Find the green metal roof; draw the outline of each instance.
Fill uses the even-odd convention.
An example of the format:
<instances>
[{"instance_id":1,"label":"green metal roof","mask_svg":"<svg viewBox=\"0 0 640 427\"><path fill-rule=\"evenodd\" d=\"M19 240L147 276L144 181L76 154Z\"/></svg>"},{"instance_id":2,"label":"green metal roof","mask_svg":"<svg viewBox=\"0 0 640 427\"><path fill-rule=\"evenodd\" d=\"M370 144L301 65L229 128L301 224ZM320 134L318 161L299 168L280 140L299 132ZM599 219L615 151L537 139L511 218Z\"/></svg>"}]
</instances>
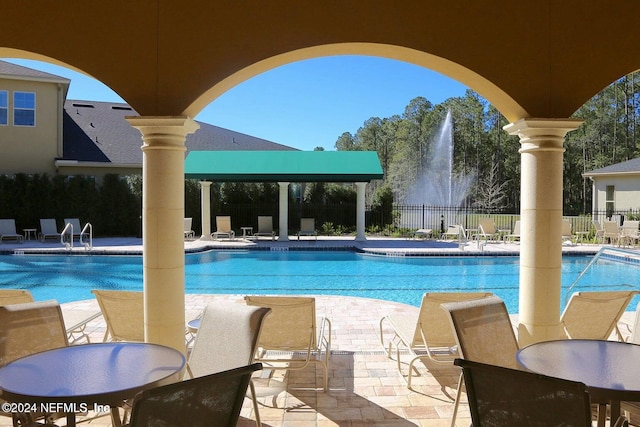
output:
<instances>
[{"instance_id":1,"label":"green metal roof","mask_svg":"<svg viewBox=\"0 0 640 427\"><path fill-rule=\"evenodd\" d=\"M383 172L376 151L239 151L190 151L185 160L185 178L208 180L222 182L368 182L374 179L383 179Z\"/></svg>"}]
</instances>

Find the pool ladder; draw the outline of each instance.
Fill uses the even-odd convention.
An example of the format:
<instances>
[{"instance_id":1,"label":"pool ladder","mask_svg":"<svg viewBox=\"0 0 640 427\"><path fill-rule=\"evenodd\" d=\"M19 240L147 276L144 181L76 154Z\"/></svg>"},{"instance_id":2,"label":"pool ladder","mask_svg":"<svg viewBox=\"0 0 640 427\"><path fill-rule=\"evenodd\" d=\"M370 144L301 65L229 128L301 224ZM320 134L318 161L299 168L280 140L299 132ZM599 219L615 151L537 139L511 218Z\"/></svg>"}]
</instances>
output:
<instances>
[{"instance_id":1,"label":"pool ladder","mask_svg":"<svg viewBox=\"0 0 640 427\"><path fill-rule=\"evenodd\" d=\"M87 251L92 249L92 227L91 223L86 223L79 235L79 243L84 246ZM73 224L67 223L61 234L61 242L65 247L69 251L73 249L74 241ZM88 242L84 241L83 238L84 236L88 236ZM64 237L69 235L69 241L66 241Z\"/></svg>"}]
</instances>

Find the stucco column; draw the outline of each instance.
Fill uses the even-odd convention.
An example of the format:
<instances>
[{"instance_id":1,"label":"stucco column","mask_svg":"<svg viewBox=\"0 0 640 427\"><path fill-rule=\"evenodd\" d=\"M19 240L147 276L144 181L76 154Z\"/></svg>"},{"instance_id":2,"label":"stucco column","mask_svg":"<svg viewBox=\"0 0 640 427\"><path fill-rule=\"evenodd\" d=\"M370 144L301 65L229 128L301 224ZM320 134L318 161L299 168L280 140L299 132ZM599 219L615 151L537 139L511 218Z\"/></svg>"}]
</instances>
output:
<instances>
[{"instance_id":1,"label":"stucco column","mask_svg":"<svg viewBox=\"0 0 640 427\"><path fill-rule=\"evenodd\" d=\"M210 195L212 182L208 181L200 181L201 191L201 224L202 234L200 238L202 240L211 240L211 220Z\"/></svg>"},{"instance_id":2,"label":"stucco column","mask_svg":"<svg viewBox=\"0 0 640 427\"><path fill-rule=\"evenodd\" d=\"M279 188L279 234L278 241L289 241L288 234L288 194L289 182L278 182Z\"/></svg>"},{"instance_id":3,"label":"stucco column","mask_svg":"<svg viewBox=\"0 0 640 427\"><path fill-rule=\"evenodd\" d=\"M356 216L356 241L366 241L365 230L365 193L367 182L356 182L357 191Z\"/></svg>"},{"instance_id":4,"label":"stucco column","mask_svg":"<svg viewBox=\"0 0 640 427\"><path fill-rule=\"evenodd\" d=\"M561 227L563 208L563 168L564 138L567 132L577 129L581 124L582 120L564 119L522 119L504 127L508 133L520 136L521 172L521 237L520 252L519 315L518 335L521 346L536 342L564 337L560 321L562 248Z\"/></svg>"},{"instance_id":5,"label":"stucco column","mask_svg":"<svg viewBox=\"0 0 640 427\"><path fill-rule=\"evenodd\" d=\"M142 206L143 224L143 274L145 341L171 346L186 353L184 335L185 315L184 232L184 173L185 143L186 135L198 129L197 123L187 117L130 117L126 120L141 132L143 141L143 202Z\"/></svg>"}]
</instances>

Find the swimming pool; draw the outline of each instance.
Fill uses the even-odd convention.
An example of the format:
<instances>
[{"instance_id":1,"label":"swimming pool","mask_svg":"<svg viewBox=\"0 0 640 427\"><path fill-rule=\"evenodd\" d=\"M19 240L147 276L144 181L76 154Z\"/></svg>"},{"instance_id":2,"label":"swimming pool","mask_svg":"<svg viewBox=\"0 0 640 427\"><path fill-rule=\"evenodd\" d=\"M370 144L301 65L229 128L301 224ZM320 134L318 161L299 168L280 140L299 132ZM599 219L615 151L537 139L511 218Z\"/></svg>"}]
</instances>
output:
<instances>
[{"instance_id":1,"label":"swimming pool","mask_svg":"<svg viewBox=\"0 0 640 427\"><path fill-rule=\"evenodd\" d=\"M260 294L329 294L383 299L419 306L423 292L479 290L492 292L504 299L510 312L516 313L518 308L519 257L498 256L428 257L390 257L370 255L348 251L268 251L234 250L230 251L211 251L185 255L186 293ZM90 289L142 290L142 260L141 256L59 255L0 255L0 287L29 289L37 300L55 299L62 303L93 298ZM618 289L624 283L640 288L640 266L600 259L581 280L576 290ZM564 256L563 261L563 293L579 275L592 258L587 256ZM635 307L636 300L629 307Z\"/></svg>"}]
</instances>

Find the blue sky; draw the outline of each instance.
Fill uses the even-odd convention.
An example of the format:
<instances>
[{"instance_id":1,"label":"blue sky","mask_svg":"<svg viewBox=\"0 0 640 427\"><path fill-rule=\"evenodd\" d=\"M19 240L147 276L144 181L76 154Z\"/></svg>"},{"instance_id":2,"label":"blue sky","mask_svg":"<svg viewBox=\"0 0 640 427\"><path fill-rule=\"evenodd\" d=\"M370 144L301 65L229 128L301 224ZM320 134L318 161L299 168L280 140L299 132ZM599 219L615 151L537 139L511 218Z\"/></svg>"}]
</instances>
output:
<instances>
[{"instance_id":1,"label":"blue sky","mask_svg":"<svg viewBox=\"0 0 640 427\"><path fill-rule=\"evenodd\" d=\"M467 87L436 72L410 64L398 61L366 56L333 56L302 61L282 66L257 76L233 88L212 102L197 116L197 120L305 150L313 150L317 145L332 151L337 138L344 132L355 133L369 117L389 117L395 114L401 115L411 99L421 95L436 105L451 97L463 96ZM68 69L40 62L11 59L15 63L72 79L68 99L116 102L124 102L120 97L100 82Z\"/></svg>"}]
</instances>

